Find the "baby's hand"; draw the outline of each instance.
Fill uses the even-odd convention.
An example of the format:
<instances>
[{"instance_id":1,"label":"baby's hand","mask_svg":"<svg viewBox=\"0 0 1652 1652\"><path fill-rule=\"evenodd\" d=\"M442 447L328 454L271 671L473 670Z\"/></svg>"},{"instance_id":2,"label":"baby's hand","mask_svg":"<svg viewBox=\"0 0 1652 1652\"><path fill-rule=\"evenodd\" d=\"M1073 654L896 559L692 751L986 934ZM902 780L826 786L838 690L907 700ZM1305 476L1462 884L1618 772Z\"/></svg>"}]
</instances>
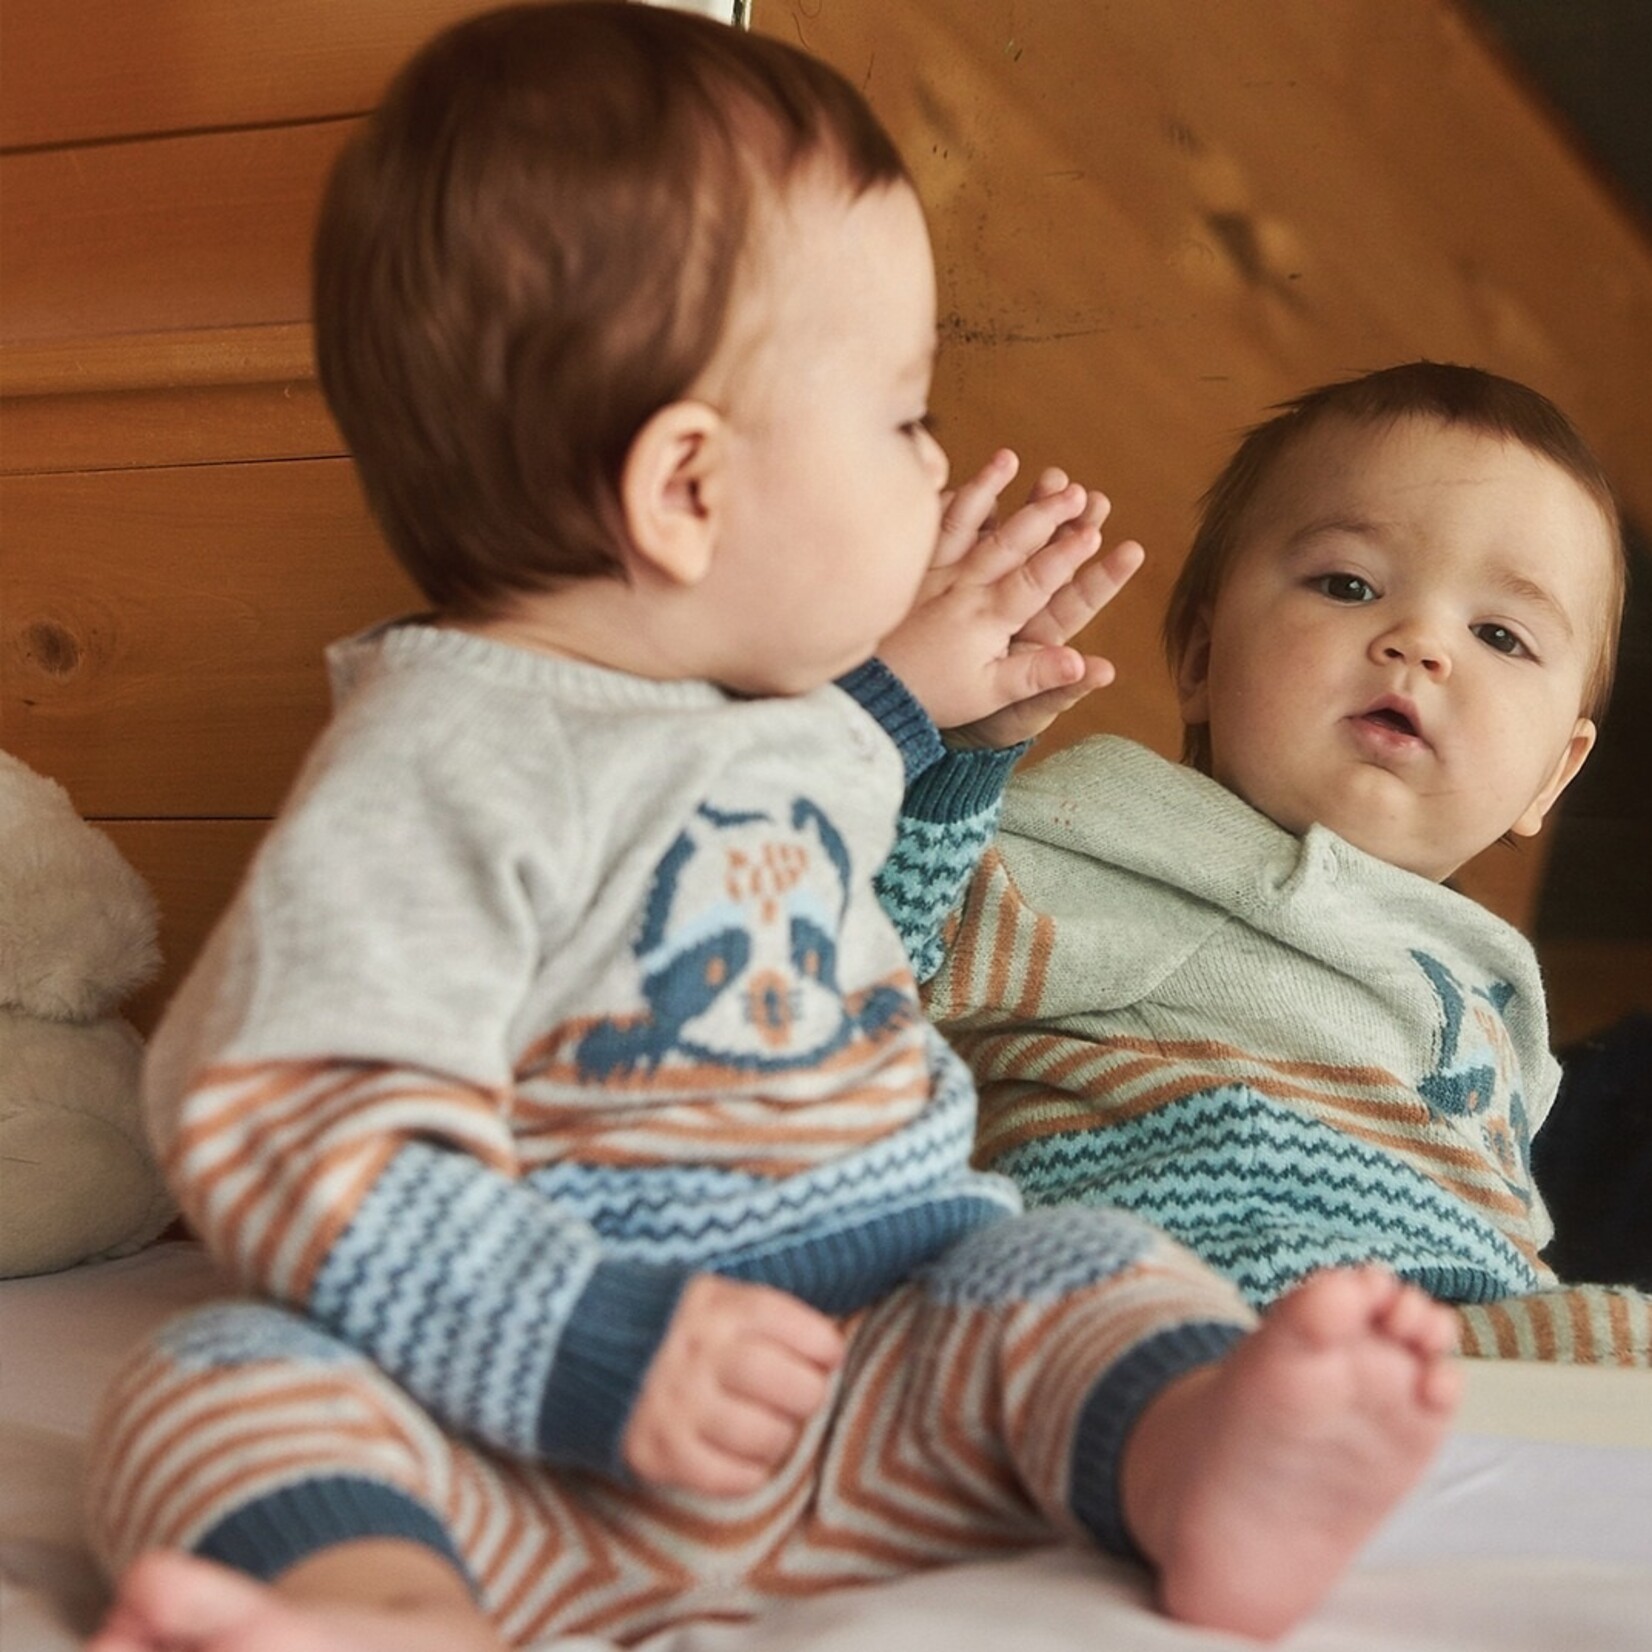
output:
<instances>
[{"instance_id":1,"label":"baby's hand","mask_svg":"<svg viewBox=\"0 0 1652 1652\"><path fill-rule=\"evenodd\" d=\"M993 519L997 500L1018 469L1016 455L1003 449L947 502L934 561L912 611L879 649L880 657L904 682L954 744L1004 747L1034 737L1062 712L1115 675L1109 662L1064 646L1117 592L1144 560L1140 546L1127 541L1096 562L1102 527L1111 506L1102 494L1073 485L1058 469L1044 472L1025 505L1000 524Z\"/></svg>"},{"instance_id":2,"label":"baby's hand","mask_svg":"<svg viewBox=\"0 0 1652 1652\"><path fill-rule=\"evenodd\" d=\"M1031 740L1095 689L1111 684L1117 672L1109 660L1064 646L1111 601L1146 560L1140 543L1128 540L1081 566L1071 580L1053 593L1044 608L1023 625L1010 646L1010 654L1031 671L1027 693L971 724L947 729L948 741L955 746L1000 749ZM1070 526L1093 529L1099 549L1101 529L1112 507L1105 495L1089 489L1082 515ZM1058 494L1069 485L1064 472L1045 470L1029 497L1032 503ZM1043 688L1038 685L1046 676L1055 678L1055 686Z\"/></svg>"},{"instance_id":3,"label":"baby's hand","mask_svg":"<svg viewBox=\"0 0 1652 1652\"><path fill-rule=\"evenodd\" d=\"M825 1401L844 1350L844 1336L832 1320L782 1291L702 1274L688 1282L646 1377L621 1445L625 1464L645 1483L717 1496L738 1496L758 1490L792 1451L802 1430Z\"/></svg>"}]
</instances>

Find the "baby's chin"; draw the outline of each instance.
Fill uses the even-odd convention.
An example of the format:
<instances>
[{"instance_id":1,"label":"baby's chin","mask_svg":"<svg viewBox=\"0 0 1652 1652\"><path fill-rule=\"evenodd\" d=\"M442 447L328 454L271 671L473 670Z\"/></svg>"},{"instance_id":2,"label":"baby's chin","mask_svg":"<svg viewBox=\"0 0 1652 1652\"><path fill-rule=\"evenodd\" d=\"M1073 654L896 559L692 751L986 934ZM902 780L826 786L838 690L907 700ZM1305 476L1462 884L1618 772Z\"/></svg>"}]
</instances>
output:
<instances>
[{"instance_id":1,"label":"baby's chin","mask_svg":"<svg viewBox=\"0 0 1652 1652\"><path fill-rule=\"evenodd\" d=\"M1384 815L1370 800L1356 799L1313 807L1262 809L1276 823L1300 838L1314 825L1319 825L1371 857L1434 882L1444 882L1468 857L1443 856L1439 843L1404 820Z\"/></svg>"},{"instance_id":2,"label":"baby's chin","mask_svg":"<svg viewBox=\"0 0 1652 1652\"><path fill-rule=\"evenodd\" d=\"M1438 819L1407 782L1376 767L1362 765L1336 776L1333 784L1289 784L1272 775L1256 790L1268 792L1266 797L1250 796L1235 778L1217 774L1218 780L1279 826L1299 838L1317 824L1372 857L1433 882L1444 882L1479 850L1442 844Z\"/></svg>"},{"instance_id":3,"label":"baby's chin","mask_svg":"<svg viewBox=\"0 0 1652 1652\"><path fill-rule=\"evenodd\" d=\"M1322 823L1352 845L1374 858L1432 882L1444 883L1469 857L1453 857L1442 854L1438 843L1428 840L1419 841L1416 835L1390 823L1374 822L1369 817L1343 820L1329 819Z\"/></svg>"}]
</instances>

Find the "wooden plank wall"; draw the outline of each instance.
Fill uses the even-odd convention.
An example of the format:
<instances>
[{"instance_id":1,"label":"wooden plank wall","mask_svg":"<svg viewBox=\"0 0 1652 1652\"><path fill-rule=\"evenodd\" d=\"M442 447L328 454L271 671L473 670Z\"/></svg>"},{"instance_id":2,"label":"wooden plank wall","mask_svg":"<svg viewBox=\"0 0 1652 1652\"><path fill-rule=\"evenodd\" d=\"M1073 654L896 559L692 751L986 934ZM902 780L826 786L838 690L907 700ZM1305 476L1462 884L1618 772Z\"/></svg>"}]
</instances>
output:
<instances>
[{"instance_id":1,"label":"wooden plank wall","mask_svg":"<svg viewBox=\"0 0 1652 1652\"><path fill-rule=\"evenodd\" d=\"M1152 636L1197 495L1238 431L1272 400L1325 377L1417 354L1476 360L1540 384L1577 414L1642 520L1652 520L1652 413L1639 384L1652 353L1652 254L1618 209L1446 0L756 0L756 25L819 51L864 87L911 157L935 227L947 335L936 408L960 470L1009 440L1033 463L1059 461L1114 493L1118 529L1146 539L1154 561L1096 635L1125 678L1069 735L1105 724L1172 750L1177 731ZM307 319L305 243L326 164L408 48L476 0L150 0L6 0L0 78L0 744L66 784L83 813L105 825L162 897L167 974L135 1009L146 1024L200 942L324 714L323 643L413 599L378 544L312 379ZM1500 852L1472 871L1473 889L1519 922L1529 918L1541 855ZM1575 1011L1579 1026L1604 1014L1598 993Z\"/></svg>"},{"instance_id":2,"label":"wooden plank wall","mask_svg":"<svg viewBox=\"0 0 1652 1652\"><path fill-rule=\"evenodd\" d=\"M105 827L159 894L166 974L133 1009L148 1024L220 909L326 710L319 649L333 637L414 600L378 543L313 380L308 323L307 244L319 188L331 158L400 59L431 31L479 5L432 0L340 6L329 0L285 0L260 8L229 0L7 0L0 68L0 390L5 442L0 452L0 744L66 785L82 811Z\"/></svg>"},{"instance_id":3,"label":"wooden plank wall","mask_svg":"<svg viewBox=\"0 0 1652 1652\"><path fill-rule=\"evenodd\" d=\"M1536 385L1568 409L1598 449L1636 520L1652 525L1652 245L1527 90L1451 0L912 0L896 5L759 0L756 25L819 52L865 90L911 160L932 221L946 330L934 406L958 470L1010 440L1031 464L1058 462L1110 492L1117 532L1144 540L1151 559L1093 637L1121 666L1120 682L1046 737L1048 746L1106 727L1175 753L1180 733L1157 643L1158 618L1191 532L1194 503L1243 431L1272 403L1322 381L1417 356L1477 363ZM1556 1031L1563 1041L1652 1003L1652 942L1544 947ZM1465 889L1524 928L1533 920L1545 844L1491 849L1460 874ZM1645 739L1632 725L1609 728L1608 738Z\"/></svg>"}]
</instances>

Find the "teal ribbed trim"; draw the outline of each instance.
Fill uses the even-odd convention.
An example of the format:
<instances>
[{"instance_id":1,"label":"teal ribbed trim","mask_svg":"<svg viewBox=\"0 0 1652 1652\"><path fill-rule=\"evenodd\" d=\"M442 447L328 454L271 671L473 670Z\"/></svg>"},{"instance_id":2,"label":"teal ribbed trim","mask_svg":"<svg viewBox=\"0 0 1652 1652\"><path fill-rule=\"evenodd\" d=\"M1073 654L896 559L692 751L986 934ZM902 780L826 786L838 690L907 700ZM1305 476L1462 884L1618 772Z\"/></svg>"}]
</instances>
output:
<instances>
[{"instance_id":1,"label":"teal ribbed trim","mask_svg":"<svg viewBox=\"0 0 1652 1652\"><path fill-rule=\"evenodd\" d=\"M1069 1458L1069 1507L1102 1550L1129 1558L1142 1558L1124 1519L1120 1483L1123 1456L1129 1438L1146 1406L1172 1381L1194 1369L1220 1361L1247 1330L1235 1323L1195 1322L1174 1327L1140 1342L1103 1376L1092 1391L1081 1411Z\"/></svg>"},{"instance_id":2,"label":"teal ribbed trim","mask_svg":"<svg viewBox=\"0 0 1652 1652\"><path fill-rule=\"evenodd\" d=\"M597 1266L565 1325L541 1406L538 1429L539 1448L547 1461L621 1475L621 1440L647 1370L658 1349L691 1271L684 1267L607 1260Z\"/></svg>"},{"instance_id":3,"label":"teal ribbed trim","mask_svg":"<svg viewBox=\"0 0 1652 1652\"><path fill-rule=\"evenodd\" d=\"M1004 787L1024 746L1001 751L952 751L910 783L904 799L894 847L874 879L879 900L905 946L916 979L922 983L938 973L946 958L942 935L950 915L959 905L996 827Z\"/></svg>"},{"instance_id":4,"label":"teal ribbed trim","mask_svg":"<svg viewBox=\"0 0 1652 1652\"><path fill-rule=\"evenodd\" d=\"M379 1481L348 1476L332 1476L299 1481L259 1497L218 1522L193 1547L193 1552L268 1583L305 1558L345 1542L370 1538L403 1540L421 1544L445 1558L474 1590L475 1585L445 1526L430 1509L398 1487Z\"/></svg>"},{"instance_id":5,"label":"teal ribbed trim","mask_svg":"<svg viewBox=\"0 0 1652 1652\"><path fill-rule=\"evenodd\" d=\"M940 735L928 713L898 677L878 659L872 659L837 679L837 685L881 725L900 753L908 783L941 760L944 750Z\"/></svg>"},{"instance_id":6,"label":"teal ribbed trim","mask_svg":"<svg viewBox=\"0 0 1652 1652\"><path fill-rule=\"evenodd\" d=\"M821 1233L792 1235L715 1267L721 1276L772 1286L830 1315L848 1314L883 1300L916 1273L978 1229L998 1223L1014 1211L1006 1193L998 1194L986 1178L977 1178L977 1186L943 1196L938 1193L900 1208L877 1210L851 1226Z\"/></svg>"},{"instance_id":7,"label":"teal ribbed trim","mask_svg":"<svg viewBox=\"0 0 1652 1652\"><path fill-rule=\"evenodd\" d=\"M901 808L904 817L936 824L967 822L986 816L995 823L1004 789L1014 768L1030 748L1029 742L1002 749L947 749L945 756L910 783Z\"/></svg>"}]
</instances>

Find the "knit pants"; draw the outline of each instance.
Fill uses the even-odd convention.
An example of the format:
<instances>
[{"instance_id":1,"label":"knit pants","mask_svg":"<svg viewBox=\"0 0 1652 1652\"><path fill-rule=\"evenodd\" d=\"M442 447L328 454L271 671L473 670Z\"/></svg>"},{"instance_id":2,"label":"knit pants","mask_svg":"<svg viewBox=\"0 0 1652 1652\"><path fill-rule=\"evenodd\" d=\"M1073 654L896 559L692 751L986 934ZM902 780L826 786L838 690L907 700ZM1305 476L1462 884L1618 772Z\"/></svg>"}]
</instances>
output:
<instances>
[{"instance_id":1,"label":"knit pants","mask_svg":"<svg viewBox=\"0 0 1652 1652\"><path fill-rule=\"evenodd\" d=\"M327 1546L362 1537L413 1538L453 1560L504 1639L524 1647L555 1633L592 1632L627 1642L683 1618L749 1616L766 1602L1076 1536L1130 1554L1117 1491L1123 1446L1143 1407L1175 1376L1218 1358L1255 1321L1235 1291L1173 1242L1123 1212L1066 1208L1006 1219L974 1232L887 1299L856 1317L834 1395L767 1486L746 1498L717 1500L665 1492L494 1455L445 1431L362 1355L291 1312L250 1302L213 1305L165 1325L115 1379L94 1436L90 1485L92 1542L113 1571L152 1546L190 1549L266 1579Z\"/></svg>"},{"instance_id":2,"label":"knit pants","mask_svg":"<svg viewBox=\"0 0 1652 1652\"><path fill-rule=\"evenodd\" d=\"M1652 1366L1652 1296L1628 1286L1584 1285L1555 1287L1486 1304L1457 1305L1461 1352L1466 1356L1644 1367Z\"/></svg>"}]
</instances>

